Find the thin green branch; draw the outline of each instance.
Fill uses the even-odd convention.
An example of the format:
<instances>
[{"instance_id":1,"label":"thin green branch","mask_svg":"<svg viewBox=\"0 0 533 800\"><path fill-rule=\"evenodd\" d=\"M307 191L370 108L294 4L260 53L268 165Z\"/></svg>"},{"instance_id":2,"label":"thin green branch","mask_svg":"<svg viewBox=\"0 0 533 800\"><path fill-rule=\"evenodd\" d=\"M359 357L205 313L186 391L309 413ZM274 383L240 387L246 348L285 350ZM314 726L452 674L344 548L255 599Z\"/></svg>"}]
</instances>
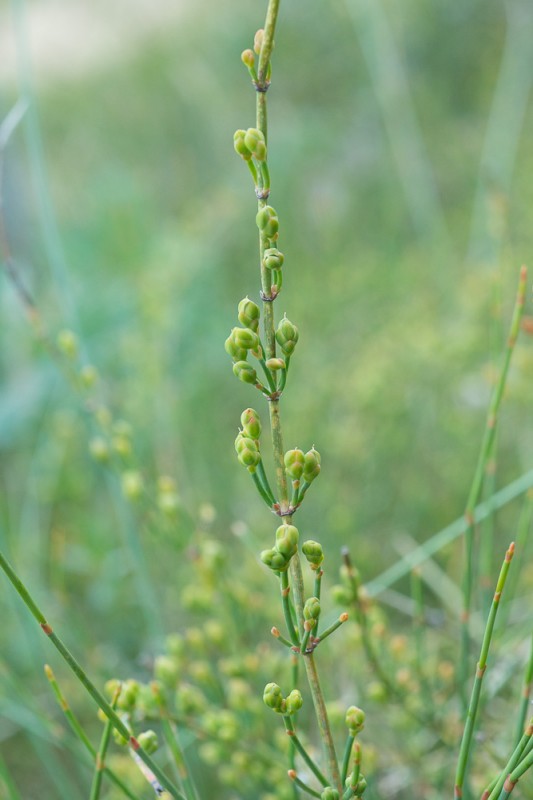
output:
<instances>
[{"instance_id":1,"label":"thin green branch","mask_svg":"<svg viewBox=\"0 0 533 800\"><path fill-rule=\"evenodd\" d=\"M455 779L454 796L455 800L462 798L462 791L466 776L467 765L470 752L483 679L486 669L487 659L492 637L496 616L515 547L513 542L506 553L501 569L486 625L469 706L461 743Z\"/></svg>"},{"instance_id":2,"label":"thin green branch","mask_svg":"<svg viewBox=\"0 0 533 800\"><path fill-rule=\"evenodd\" d=\"M61 640L54 632L22 581L2 554L0 552L0 566L16 590L30 612L69 667L105 715L112 723L113 727L128 741L130 747L154 774L175 800L185 800L178 790L154 761L144 750L130 733L128 729L104 697L90 680L81 666Z\"/></svg>"},{"instance_id":3,"label":"thin green branch","mask_svg":"<svg viewBox=\"0 0 533 800\"><path fill-rule=\"evenodd\" d=\"M322 785L327 788L330 784L328 780L324 775L311 757L307 752L296 733L291 717L288 715L283 715L286 731L287 732L299 753L309 768Z\"/></svg>"},{"instance_id":4,"label":"thin green branch","mask_svg":"<svg viewBox=\"0 0 533 800\"><path fill-rule=\"evenodd\" d=\"M102 783L102 779L105 767L105 761L112 731L112 723L108 718L105 724L95 762L95 767L89 800L99 800ZM115 712L118 699L122 688L120 682L114 691L111 704L111 707Z\"/></svg>"}]
</instances>

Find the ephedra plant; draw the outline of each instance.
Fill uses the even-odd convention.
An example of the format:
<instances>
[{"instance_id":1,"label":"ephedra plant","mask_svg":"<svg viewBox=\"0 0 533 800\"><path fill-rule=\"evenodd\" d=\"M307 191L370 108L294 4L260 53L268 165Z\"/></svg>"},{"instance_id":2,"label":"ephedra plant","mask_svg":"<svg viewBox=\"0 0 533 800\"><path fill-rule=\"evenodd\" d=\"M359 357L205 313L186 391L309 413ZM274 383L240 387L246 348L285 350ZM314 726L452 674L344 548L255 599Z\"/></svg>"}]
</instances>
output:
<instances>
[{"instance_id":1,"label":"ephedra plant","mask_svg":"<svg viewBox=\"0 0 533 800\"><path fill-rule=\"evenodd\" d=\"M30 591L2 554L0 566L55 649L98 706L104 728L99 745L92 742L74 714L51 667L44 670L68 723L95 766L88 797L97 800L110 788L116 797L164 796L188 800L206 796L195 750L212 771L217 793L232 798L294 798L310 796L328 800L407 796L501 800L510 796L533 762L533 720L528 721L528 701L533 668L533 654L525 672L523 699L514 718L515 740L507 743L508 754L473 759L480 714L485 711L482 691L496 617L516 546L508 546L481 637L473 621L475 578L475 527L487 509L480 503L510 364L523 313L527 282L526 269L522 269L505 355L491 401L477 465L459 530L465 538L461 639L436 645L427 625L424 591L419 565L432 553L429 543L412 572L412 641L389 635L386 619L368 599L352 554L346 547L339 558L341 581L328 598L322 590L325 558L322 544L298 528L298 513L303 503L316 503L314 484L321 472L321 459L310 430L307 447L285 449L281 412L285 393L293 390L289 368L300 347L298 327L278 310L285 271L282 238L268 162L267 100L272 78L272 56L280 0L269 0L265 23L242 56L257 101L254 126L236 131L233 146L249 170L257 205L255 221L258 233L258 297L244 297L238 304L238 323L224 343L236 376L264 410L244 409L235 445L237 456L276 522L272 540L261 550L262 574L253 561L265 597L277 586L282 624L271 626L272 648L251 652L239 622L232 621L225 599L246 605L249 597L227 578L224 551L213 538L200 536L187 598L199 618L199 626L167 637L167 652L154 660L154 681L111 680L103 691L98 688L56 632ZM87 383L87 368L77 366L75 340L66 332L58 340L76 389ZM111 766L107 752L114 741L131 751L131 775ZM338 653L353 666L347 686L336 686ZM140 492L138 473L122 474L124 491L134 501ZM258 626L272 625L270 602L252 608ZM529 501L516 539L524 539L531 519ZM416 776L403 796L401 772L407 768ZM155 754L160 738L167 744L167 764ZM270 446L274 473L269 477L263 454ZM472 656L477 638L481 647L475 670ZM257 703L259 680L263 682L263 705ZM32 301L24 297L31 319L36 312ZM412 738L415 745L411 754L401 738ZM380 782L380 769L395 779ZM341 639L341 650L327 652ZM360 736L369 715L365 741ZM339 667L339 677L346 681L347 672ZM143 778L140 787L131 776Z\"/></svg>"}]
</instances>

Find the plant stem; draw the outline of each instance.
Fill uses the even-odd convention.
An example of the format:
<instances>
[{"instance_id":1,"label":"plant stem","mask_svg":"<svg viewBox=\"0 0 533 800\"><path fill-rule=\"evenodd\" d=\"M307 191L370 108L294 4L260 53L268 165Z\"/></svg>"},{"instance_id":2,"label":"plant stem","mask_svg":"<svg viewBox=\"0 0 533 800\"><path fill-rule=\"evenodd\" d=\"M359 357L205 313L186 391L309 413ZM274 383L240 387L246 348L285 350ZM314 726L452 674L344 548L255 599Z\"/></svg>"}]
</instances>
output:
<instances>
[{"instance_id":1,"label":"plant stem","mask_svg":"<svg viewBox=\"0 0 533 800\"><path fill-rule=\"evenodd\" d=\"M95 768L89 800L99 800L102 782L103 772L105 768L105 760L109 744L112 728L111 720L107 718L102 735L98 752L95 761ZM116 710L117 701L121 691L121 685L119 684L114 692L111 705L112 709Z\"/></svg>"},{"instance_id":2,"label":"plant stem","mask_svg":"<svg viewBox=\"0 0 533 800\"><path fill-rule=\"evenodd\" d=\"M128 729L104 697L90 680L81 666L61 640L54 632L22 581L0 551L0 566L43 631L75 675L118 732L128 741L130 747L147 766L176 800L185 800L178 790L149 755L144 750L130 733Z\"/></svg>"},{"instance_id":3,"label":"plant stem","mask_svg":"<svg viewBox=\"0 0 533 800\"><path fill-rule=\"evenodd\" d=\"M533 718L516 746L514 751L492 787L490 792L487 797L487 800L498 800L506 779L509 774L518 764L523 756L527 746L531 741L533 734Z\"/></svg>"},{"instance_id":4,"label":"plant stem","mask_svg":"<svg viewBox=\"0 0 533 800\"><path fill-rule=\"evenodd\" d=\"M189 774L185 757L178 736L178 734L171 720L165 700L156 681L155 681L151 686L159 709L163 735L174 760L187 800L198 800L198 797L195 786Z\"/></svg>"},{"instance_id":5,"label":"plant stem","mask_svg":"<svg viewBox=\"0 0 533 800\"><path fill-rule=\"evenodd\" d=\"M474 513L481 494L486 467L492 450L498 417L511 361L519 330L524 308L527 280L527 270L524 265L521 269L517 294L502 368L490 401L484 433L476 467L464 514L466 523L465 540L465 568L463 582L463 604L460 660L459 661L459 690L463 706L466 709L466 683L467 679L470 643L469 620L472 606L474 538L475 519ZM491 500L491 512L495 501Z\"/></svg>"},{"instance_id":6,"label":"plant stem","mask_svg":"<svg viewBox=\"0 0 533 800\"><path fill-rule=\"evenodd\" d=\"M289 735L295 746L307 765L323 786L326 787L330 785L328 780L321 771L307 752L301 742L295 731L291 717L287 715L283 715L283 718L288 736Z\"/></svg>"},{"instance_id":7,"label":"plant stem","mask_svg":"<svg viewBox=\"0 0 533 800\"><path fill-rule=\"evenodd\" d=\"M455 800L462 797L462 789L464 784L468 759L470 751L483 679L495 621L502 593L514 551L514 543L512 543L507 551L501 569L486 625L469 706L461 743L455 781L454 796Z\"/></svg>"},{"instance_id":8,"label":"plant stem","mask_svg":"<svg viewBox=\"0 0 533 800\"><path fill-rule=\"evenodd\" d=\"M300 647L300 642L292 620L290 594L290 586L287 571L280 572L280 586L281 590L282 606L289 635L293 645L297 647Z\"/></svg>"},{"instance_id":9,"label":"plant stem","mask_svg":"<svg viewBox=\"0 0 533 800\"><path fill-rule=\"evenodd\" d=\"M341 782L344 787L348 773L350 758L352 753L353 745L356 737L349 734L347 738L346 744L344 752L341 775Z\"/></svg>"},{"instance_id":10,"label":"plant stem","mask_svg":"<svg viewBox=\"0 0 533 800\"><path fill-rule=\"evenodd\" d=\"M97 751L85 733L81 725L71 709L57 682L54 673L49 665L45 665L44 670L59 705L64 714L67 721L75 735L81 742L90 755L93 762L95 762ZM131 800L139 800L138 795L134 794L109 767L104 766L104 771L108 778Z\"/></svg>"},{"instance_id":11,"label":"plant stem","mask_svg":"<svg viewBox=\"0 0 533 800\"><path fill-rule=\"evenodd\" d=\"M526 716L530 700L533 678L533 636L532 634L530 645L530 653L525 675L520 706L517 722L517 727L515 736L515 740L518 745L524 732Z\"/></svg>"}]
</instances>

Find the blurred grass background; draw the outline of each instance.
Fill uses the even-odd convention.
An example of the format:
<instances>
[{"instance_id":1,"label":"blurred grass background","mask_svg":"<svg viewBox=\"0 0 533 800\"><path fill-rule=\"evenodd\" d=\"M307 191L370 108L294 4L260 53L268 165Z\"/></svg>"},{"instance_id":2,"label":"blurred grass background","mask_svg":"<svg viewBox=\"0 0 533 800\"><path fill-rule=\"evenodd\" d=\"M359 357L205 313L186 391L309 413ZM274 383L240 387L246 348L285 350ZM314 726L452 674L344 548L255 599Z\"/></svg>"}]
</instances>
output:
<instances>
[{"instance_id":1,"label":"blurred grass background","mask_svg":"<svg viewBox=\"0 0 533 800\"><path fill-rule=\"evenodd\" d=\"M258 551L271 537L273 525L234 459L233 442L242 408L260 403L252 390L235 382L223 345L242 295L257 298L255 206L248 174L232 151L233 130L254 124L254 95L239 58L263 17L263 4L204 0L174 2L13 3L0 10L1 118L22 95L31 105L6 150L2 188L10 247L51 331L73 327L103 379L106 402L114 415L131 423L138 458L147 474L175 476L183 509L177 525L138 526L116 479L92 461L87 449L91 431L80 401L34 338L10 283L2 276L0 364L1 542L92 674L104 680L113 673L140 670L168 632L185 623L179 595L193 529L206 520L239 564L247 536L234 537L245 521ZM300 327L300 340L283 405L286 445L320 449L324 472L298 517L302 532L325 543L332 566L341 545L348 542L366 581L397 560L399 535L407 532L420 542L461 514L476 458L496 360L502 351L520 263L530 261L533 153L530 147L533 9L528 0L447 2L338 0L326 5L297 0L282 5L269 98L272 198L281 220L280 245L286 256L284 291L275 305ZM81 781L53 741L60 725L40 670L51 655L11 591L3 585L1 751L25 799L79 796ZM525 336L518 345L499 435L497 487L531 469L531 344ZM516 524L518 504L498 515L494 570ZM460 544L440 559L459 582ZM71 697L89 714L85 697Z\"/></svg>"}]
</instances>

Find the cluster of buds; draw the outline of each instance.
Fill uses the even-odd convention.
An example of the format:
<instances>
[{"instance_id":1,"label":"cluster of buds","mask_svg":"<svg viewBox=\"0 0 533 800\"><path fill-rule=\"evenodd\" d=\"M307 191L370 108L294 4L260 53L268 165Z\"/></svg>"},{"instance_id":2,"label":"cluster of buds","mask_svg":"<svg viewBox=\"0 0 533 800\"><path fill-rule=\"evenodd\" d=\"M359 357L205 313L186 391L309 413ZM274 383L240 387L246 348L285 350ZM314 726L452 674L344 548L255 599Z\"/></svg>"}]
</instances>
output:
<instances>
[{"instance_id":1,"label":"cluster of buds","mask_svg":"<svg viewBox=\"0 0 533 800\"><path fill-rule=\"evenodd\" d=\"M278 325L275 334L278 345L286 357L291 356L295 348L299 338L299 333L297 328L285 315Z\"/></svg>"},{"instance_id":2,"label":"cluster of buds","mask_svg":"<svg viewBox=\"0 0 533 800\"><path fill-rule=\"evenodd\" d=\"M284 457L284 463L287 476L292 482L293 493L291 501L292 508L295 509L301 504L308 489L311 484L319 474L321 469L321 459L320 454L313 448L304 454L303 451L297 448L287 451ZM314 569L318 569L323 558L323 554L317 550L315 555L312 558L305 554ZM308 548L311 555L313 549L312 545L321 546L310 542Z\"/></svg>"},{"instance_id":3,"label":"cluster of buds","mask_svg":"<svg viewBox=\"0 0 533 800\"><path fill-rule=\"evenodd\" d=\"M302 544L302 551L310 566L311 570L315 571L319 571L324 560L324 553L321 544L313 540L308 540Z\"/></svg>"},{"instance_id":4,"label":"cluster of buds","mask_svg":"<svg viewBox=\"0 0 533 800\"><path fill-rule=\"evenodd\" d=\"M268 683L264 688L263 698L265 705L278 713L286 715L290 715L294 714L300 710L303 704L302 696L299 690L295 689L291 691L287 698L284 698L280 687L274 683Z\"/></svg>"},{"instance_id":5,"label":"cluster of buds","mask_svg":"<svg viewBox=\"0 0 533 800\"><path fill-rule=\"evenodd\" d=\"M239 462L248 469L252 474L256 469L261 460L261 457L258 444L255 440L246 435L245 431L240 431L237 436L235 442L235 450L236 450Z\"/></svg>"},{"instance_id":6,"label":"cluster of buds","mask_svg":"<svg viewBox=\"0 0 533 800\"><path fill-rule=\"evenodd\" d=\"M365 712L361 709L355 706L351 706L346 710L345 721L346 725L349 731L349 736L354 737L363 729L365 720Z\"/></svg>"},{"instance_id":7,"label":"cluster of buds","mask_svg":"<svg viewBox=\"0 0 533 800\"><path fill-rule=\"evenodd\" d=\"M278 572L283 572L287 570L291 559L297 552L299 536L298 529L292 525L284 524L279 527L276 532L276 542L274 548L262 551L261 556L261 561L271 569Z\"/></svg>"},{"instance_id":8,"label":"cluster of buds","mask_svg":"<svg viewBox=\"0 0 533 800\"><path fill-rule=\"evenodd\" d=\"M247 362L248 351L258 359L263 359L263 350L261 346L258 331L259 326L260 310L256 303L246 297L238 304L238 320L244 327L234 327L225 342L225 350L231 357L234 363L233 372L241 381L262 387L258 381L256 369Z\"/></svg>"},{"instance_id":9,"label":"cluster of buds","mask_svg":"<svg viewBox=\"0 0 533 800\"><path fill-rule=\"evenodd\" d=\"M316 627L321 611L320 600L316 597L311 597L306 600L303 611L304 619L304 627L306 631L311 631Z\"/></svg>"}]
</instances>

